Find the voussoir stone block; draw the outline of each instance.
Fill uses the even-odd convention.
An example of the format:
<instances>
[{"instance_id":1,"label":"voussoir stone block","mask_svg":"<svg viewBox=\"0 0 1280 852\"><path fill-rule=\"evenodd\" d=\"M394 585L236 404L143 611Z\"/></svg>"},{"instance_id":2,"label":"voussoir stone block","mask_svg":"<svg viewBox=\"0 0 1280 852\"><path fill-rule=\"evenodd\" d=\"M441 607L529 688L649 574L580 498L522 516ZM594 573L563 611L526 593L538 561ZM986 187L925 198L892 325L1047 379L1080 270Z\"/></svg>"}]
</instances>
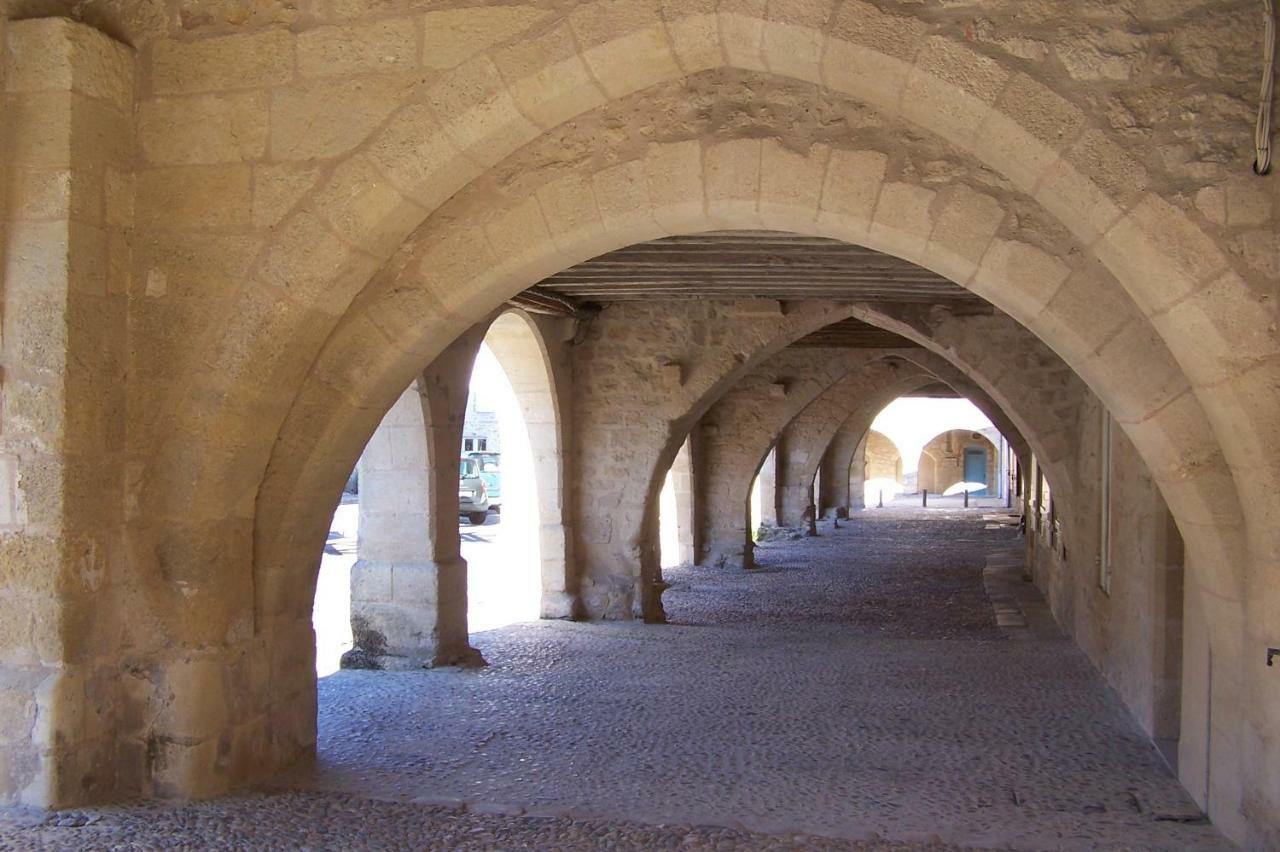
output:
<instances>
[{"instance_id":1,"label":"voussoir stone block","mask_svg":"<svg viewBox=\"0 0 1280 852\"><path fill-rule=\"evenodd\" d=\"M1096 246L1098 257L1126 285L1139 308L1148 315L1161 312L1208 282L1225 267L1225 258L1212 240L1190 222L1184 214L1168 202L1149 194L1128 215L1112 226Z\"/></svg>"},{"instance_id":2,"label":"voussoir stone block","mask_svg":"<svg viewBox=\"0 0 1280 852\"><path fill-rule=\"evenodd\" d=\"M1099 370L1112 385L1129 384L1130 392L1122 399L1109 400L1109 406L1117 421L1130 422L1144 419L1190 387L1186 378L1179 370L1163 341L1147 324L1139 320L1126 325L1100 348L1095 360ZM1136 384L1133 380L1134 376L1142 376L1142 381Z\"/></svg>"},{"instance_id":3,"label":"voussoir stone block","mask_svg":"<svg viewBox=\"0 0 1280 852\"><path fill-rule=\"evenodd\" d=\"M585 64L572 33L566 23L543 32L530 35L491 53L493 61L523 113L543 128L552 128L569 119L602 105L607 99Z\"/></svg>"},{"instance_id":4,"label":"voussoir stone block","mask_svg":"<svg viewBox=\"0 0 1280 852\"><path fill-rule=\"evenodd\" d=\"M887 116L897 115L903 90L928 26L917 18L885 13L872 4L855 0L841 4L832 19L822 66L822 79L828 86L858 98Z\"/></svg>"},{"instance_id":5,"label":"voussoir stone block","mask_svg":"<svg viewBox=\"0 0 1280 852\"><path fill-rule=\"evenodd\" d=\"M721 0L719 11L718 27L726 60L730 67L754 71L767 71L768 67L762 52L763 32L763 14L767 4L761 0Z\"/></svg>"},{"instance_id":6,"label":"voussoir stone block","mask_svg":"<svg viewBox=\"0 0 1280 852\"><path fill-rule=\"evenodd\" d=\"M644 165L642 160L632 160L597 172L592 177L595 198L606 229L611 231L640 228L642 233L652 232L656 237L658 229L653 215Z\"/></svg>"},{"instance_id":7,"label":"voussoir stone block","mask_svg":"<svg viewBox=\"0 0 1280 852\"><path fill-rule=\"evenodd\" d=\"M572 265L573 261L569 255L558 250L548 251L546 246L555 245L537 196L532 196L493 216L484 226L485 237L495 257L505 259L505 265L526 269L531 276L537 263L546 263L554 267L549 274Z\"/></svg>"},{"instance_id":8,"label":"voussoir stone block","mask_svg":"<svg viewBox=\"0 0 1280 852\"><path fill-rule=\"evenodd\" d=\"M816 145L802 153L788 149L775 140L764 140L762 149L761 169L760 214L765 217L776 214L782 222L793 222L797 216L809 221L816 220L831 149L825 145Z\"/></svg>"},{"instance_id":9,"label":"voussoir stone block","mask_svg":"<svg viewBox=\"0 0 1280 852\"><path fill-rule=\"evenodd\" d=\"M662 0L662 4L668 33L676 60L686 74L693 74L723 66L726 62L720 39L716 0Z\"/></svg>"},{"instance_id":10,"label":"voussoir stone block","mask_svg":"<svg viewBox=\"0 0 1280 852\"><path fill-rule=\"evenodd\" d=\"M1274 307L1267 298L1258 296L1240 276L1233 272L1227 272L1212 283L1172 306L1165 313L1152 316L1152 323L1166 338L1175 339L1182 334L1202 343L1182 357L1182 363L1195 384L1210 384L1249 370L1280 355L1280 337L1277 333Z\"/></svg>"},{"instance_id":11,"label":"voussoir stone block","mask_svg":"<svg viewBox=\"0 0 1280 852\"><path fill-rule=\"evenodd\" d=\"M1005 209L997 199L974 190L963 184L957 184L946 193L945 200L923 251L923 259L951 279L960 283L966 283L972 276L1005 217Z\"/></svg>"},{"instance_id":12,"label":"voussoir stone block","mask_svg":"<svg viewBox=\"0 0 1280 852\"><path fill-rule=\"evenodd\" d=\"M562 251L571 250L581 241L599 239L604 233L591 182L585 178L573 176L560 179L544 186L536 193L550 233Z\"/></svg>"},{"instance_id":13,"label":"voussoir stone block","mask_svg":"<svg viewBox=\"0 0 1280 852\"><path fill-rule=\"evenodd\" d=\"M315 165L307 163L285 163L281 164L264 164L256 166L253 173L253 223L258 227L276 225L302 197L315 185L320 170Z\"/></svg>"},{"instance_id":14,"label":"voussoir stone block","mask_svg":"<svg viewBox=\"0 0 1280 852\"><path fill-rule=\"evenodd\" d=\"M871 221L886 173L888 156L880 151L835 149L832 153L827 169L826 181L823 189L819 221L840 227L848 233L848 239L855 240L865 236L871 225Z\"/></svg>"},{"instance_id":15,"label":"voussoir stone block","mask_svg":"<svg viewBox=\"0 0 1280 852\"><path fill-rule=\"evenodd\" d=\"M768 19L763 23L762 48L765 62L772 72L804 80L815 81L819 78L821 60L826 37L823 28L832 14L833 0L783 0L768 4Z\"/></svg>"},{"instance_id":16,"label":"voussoir stone block","mask_svg":"<svg viewBox=\"0 0 1280 852\"><path fill-rule=\"evenodd\" d=\"M568 14L571 25L583 47L583 57L595 77L610 97L617 98L666 80L676 79L683 73L677 63L661 17L661 7L658 0L599 0L576 8Z\"/></svg>"},{"instance_id":17,"label":"voussoir stone block","mask_svg":"<svg viewBox=\"0 0 1280 852\"><path fill-rule=\"evenodd\" d=\"M1085 360L1127 323L1138 316L1136 307L1118 284L1113 282L1106 286L1093 286L1087 278L1068 278L1053 296L1040 314L1027 325L1044 339L1053 341L1055 350L1070 363L1079 363Z\"/></svg>"},{"instance_id":18,"label":"voussoir stone block","mask_svg":"<svg viewBox=\"0 0 1280 852\"><path fill-rule=\"evenodd\" d=\"M975 135L1008 79L1008 72L993 60L943 37L935 36L925 40L914 67L903 87L900 112L905 118L931 130L966 150L971 147Z\"/></svg>"},{"instance_id":19,"label":"voussoir stone block","mask_svg":"<svg viewBox=\"0 0 1280 852\"><path fill-rule=\"evenodd\" d=\"M869 240L881 250L900 257L914 260L921 257L933 227L931 208L936 192L926 188L902 182L887 182L881 187L869 231Z\"/></svg>"},{"instance_id":20,"label":"voussoir stone block","mask_svg":"<svg viewBox=\"0 0 1280 852\"><path fill-rule=\"evenodd\" d=\"M1074 138L1083 122L1083 117L1079 109L1026 75L1018 74L1013 77L979 128L974 140L973 151L987 164L998 170L1024 192L1032 193L1058 159L1063 148Z\"/></svg>"},{"instance_id":21,"label":"voussoir stone block","mask_svg":"<svg viewBox=\"0 0 1280 852\"><path fill-rule=\"evenodd\" d=\"M762 146L761 140L745 139L717 143L709 146L705 153L707 209L710 215L736 224L758 220L758 204L760 191Z\"/></svg>"},{"instance_id":22,"label":"voussoir stone block","mask_svg":"<svg viewBox=\"0 0 1280 852\"><path fill-rule=\"evenodd\" d=\"M357 155L341 164L334 172L327 183L308 203L311 208L330 223L334 230L350 243L376 256L388 257L425 218L428 211L406 199L362 156Z\"/></svg>"},{"instance_id":23,"label":"voussoir stone block","mask_svg":"<svg viewBox=\"0 0 1280 852\"><path fill-rule=\"evenodd\" d=\"M655 217L660 224L675 230L702 219L705 193L701 144L695 140L681 143L650 145L644 163L648 189Z\"/></svg>"},{"instance_id":24,"label":"voussoir stone block","mask_svg":"<svg viewBox=\"0 0 1280 852\"><path fill-rule=\"evenodd\" d=\"M486 168L538 135L540 129L520 111L492 61L482 54L466 62L446 74L427 91L427 99L437 118L458 147L469 158Z\"/></svg>"},{"instance_id":25,"label":"voussoir stone block","mask_svg":"<svg viewBox=\"0 0 1280 852\"><path fill-rule=\"evenodd\" d=\"M481 166L465 157L451 139L431 109L421 104L413 104L400 109L378 133L368 146L366 155L396 188L427 210L433 210L481 172Z\"/></svg>"},{"instance_id":26,"label":"voussoir stone block","mask_svg":"<svg viewBox=\"0 0 1280 852\"><path fill-rule=\"evenodd\" d=\"M528 5L494 7L473 7L430 11L422 17L423 35L422 63L426 68L443 69L452 68L487 48L507 41L526 31L551 13L547 10Z\"/></svg>"},{"instance_id":27,"label":"voussoir stone block","mask_svg":"<svg viewBox=\"0 0 1280 852\"><path fill-rule=\"evenodd\" d=\"M995 239L990 244L970 283L970 289L987 298L997 300L1006 311L1023 322L1029 322L1041 312L1071 273L1071 267L1059 259L1031 245L1017 241Z\"/></svg>"}]
</instances>

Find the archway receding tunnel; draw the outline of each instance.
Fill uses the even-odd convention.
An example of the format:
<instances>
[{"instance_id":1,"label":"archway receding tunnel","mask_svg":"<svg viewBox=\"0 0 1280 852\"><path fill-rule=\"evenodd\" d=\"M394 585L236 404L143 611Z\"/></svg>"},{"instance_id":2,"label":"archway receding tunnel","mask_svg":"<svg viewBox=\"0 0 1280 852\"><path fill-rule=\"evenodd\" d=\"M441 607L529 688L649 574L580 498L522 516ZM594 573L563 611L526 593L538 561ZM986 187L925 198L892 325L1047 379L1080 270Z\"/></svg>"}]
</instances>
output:
<instances>
[{"instance_id":1,"label":"archway receding tunnel","mask_svg":"<svg viewBox=\"0 0 1280 852\"><path fill-rule=\"evenodd\" d=\"M492 5L237 11L196 0L171 20L126 1L69 18L0 17L6 125L0 149L7 189L0 211L5 327L0 390L0 705L0 791L8 805L87 809L122 798L214 799L205 804L67 815L90 846L127 822L141 843L201 845L211 812L234 846L278 846L300 822L340 844L463 846L458 829L520 845L589 846L604 835L643 849L683 836L751 848L798 834L1049 847L1068 835L1128 848L1273 848L1280 844L1280 684L1269 667L1280 640L1280 454L1276 454L1275 178L1236 168L1266 137L1238 106L1255 103L1259 27L1233 4L1129 4L1082 36L1078 8L983 6L981 15L934 5L584 3L569 9ZM64 819L29 827L38 846Z\"/></svg>"}]
</instances>

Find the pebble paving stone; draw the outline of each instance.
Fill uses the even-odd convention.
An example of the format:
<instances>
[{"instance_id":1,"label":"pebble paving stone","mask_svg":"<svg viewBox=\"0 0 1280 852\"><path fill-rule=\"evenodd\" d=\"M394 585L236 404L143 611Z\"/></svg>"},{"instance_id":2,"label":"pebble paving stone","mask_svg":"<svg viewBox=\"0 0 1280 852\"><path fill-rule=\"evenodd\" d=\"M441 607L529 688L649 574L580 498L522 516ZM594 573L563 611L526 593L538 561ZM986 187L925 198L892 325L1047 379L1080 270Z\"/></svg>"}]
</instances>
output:
<instances>
[{"instance_id":1,"label":"pebble paving stone","mask_svg":"<svg viewBox=\"0 0 1280 852\"><path fill-rule=\"evenodd\" d=\"M491 666L478 671L342 672L320 681L319 755L313 766L300 767L257 793L186 805L154 803L49 814L10 810L0 820L0 849L635 849L745 850L832 849L1220 850L1232 848L1198 813L1142 733L1078 649L1057 630L1001 629L983 588L987 558L1019 546L1010 526L985 529L981 511L891 509L862 511L836 531L824 524L819 537L763 544L757 570L668 569L668 624L537 622L474 635Z\"/></svg>"}]
</instances>

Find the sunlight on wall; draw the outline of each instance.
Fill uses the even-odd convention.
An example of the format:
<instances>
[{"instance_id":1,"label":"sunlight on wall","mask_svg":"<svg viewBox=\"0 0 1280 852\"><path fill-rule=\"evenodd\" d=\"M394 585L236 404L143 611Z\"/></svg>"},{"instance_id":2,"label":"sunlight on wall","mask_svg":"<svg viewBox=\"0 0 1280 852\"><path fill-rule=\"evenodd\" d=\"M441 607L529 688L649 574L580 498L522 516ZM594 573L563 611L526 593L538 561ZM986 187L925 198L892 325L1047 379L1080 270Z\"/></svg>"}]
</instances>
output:
<instances>
[{"instance_id":1,"label":"sunlight on wall","mask_svg":"<svg viewBox=\"0 0 1280 852\"><path fill-rule=\"evenodd\" d=\"M919 461L923 449L936 435L955 429L978 431L995 428L990 420L969 400L919 397L903 397L895 400L881 410L870 427L881 433L895 444L902 458L902 483L884 477L864 482L864 502L867 507L876 506L882 493L886 503L899 494L913 490L917 481ZM963 490L963 483L958 483L947 490L946 494L959 493Z\"/></svg>"},{"instance_id":2,"label":"sunlight on wall","mask_svg":"<svg viewBox=\"0 0 1280 852\"><path fill-rule=\"evenodd\" d=\"M890 478L878 478L865 481L864 486L864 506L869 507L877 506L882 498L886 504L898 495L905 492L905 487L900 483Z\"/></svg>"},{"instance_id":3,"label":"sunlight on wall","mask_svg":"<svg viewBox=\"0 0 1280 852\"><path fill-rule=\"evenodd\" d=\"M659 527L660 563L662 567L671 567L681 563L679 536L678 513L673 472L669 470L665 478L659 501Z\"/></svg>"},{"instance_id":4,"label":"sunlight on wall","mask_svg":"<svg viewBox=\"0 0 1280 852\"><path fill-rule=\"evenodd\" d=\"M751 490L750 505L751 533L753 540L755 539L762 520L762 492L760 478L758 475L753 481Z\"/></svg>"},{"instance_id":5,"label":"sunlight on wall","mask_svg":"<svg viewBox=\"0 0 1280 852\"><path fill-rule=\"evenodd\" d=\"M343 500L335 510L319 571L313 613L313 626L316 638L316 671L319 678L338 671L341 655L352 648L352 638L350 612L350 571L356 560L356 544L358 521L358 505L350 495L344 493Z\"/></svg>"},{"instance_id":6,"label":"sunlight on wall","mask_svg":"<svg viewBox=\"0 0 1280 852\"><path fill-rule=\"evenodd\" d=\"M903 397L893 401L880 412L872 424L873 429L882 433L896 444L902 457L904 478L917 472L920 454L931 439L944 432L955 429L978 431L994 428L993 423L968 399L942 399Z\"/></svg>"},{"instance_id":7,"label":"sunlight on wall","mask_svg":"<svg viewBox=\"0 0 1280 852\"><path fill-rule=\"evenodd\" d=\"M511 623L538 619L541 559L537 502L532 456L527 429L517 400L506 375L487 345L481 345L471 378L471 393L480 394L498 416L501 447L501 512L481 528L463 527L462 556L468 563L468 628L472 632L494 629Z\"/></svg>"}]
</instances>

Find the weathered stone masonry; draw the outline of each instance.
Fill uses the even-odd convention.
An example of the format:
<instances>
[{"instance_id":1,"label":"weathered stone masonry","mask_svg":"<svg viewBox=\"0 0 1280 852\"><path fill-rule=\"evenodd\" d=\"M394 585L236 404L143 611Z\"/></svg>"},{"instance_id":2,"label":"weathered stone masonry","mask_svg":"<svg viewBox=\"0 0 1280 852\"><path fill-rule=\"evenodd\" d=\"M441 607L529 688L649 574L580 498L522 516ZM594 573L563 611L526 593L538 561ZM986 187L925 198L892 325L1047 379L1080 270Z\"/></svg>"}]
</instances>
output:
<instances>
[{"instance_id":1,"label":"weathered stone masonry","mask_svg":"<svg viewBox=\"0 0 1280 852\"><path fill-rule=\"evenodd\" d=\"M1264 653L1280 641L1277 291L1277 178L1249 173L1259 33L1254 2L895 6L859 2L597 2L557 8L487 5L463 10L336 4L231 16L215 5L83 4L83 19L5 20L3 452L3 626L3 785L14 800L63 804L135 794L213 795L269 775L315 748L309 607L325 522L354 461L395 399L454 340L531 283L610 249L669 234L762 227L851 241L919 263L981 295L1053 350L1106 407L1169 508L1185 548L1180 778L1221 829L1242 844L1269 849L1280 839L1280 684ZM723 392L787 343L823 324L822 311L801 302L793 313L724 323L628 317L661 360L629 363L640 468L613 469L607 455L622 444L575 398L570 480L605 497L567 533L587 614L660 616L651 499L684 438ZM1063 513L1072 583L1083 590L1096 475L1065 486L1048 459L1084 459L1047 441L1043 451ZM606 393L608 308L574 354L574 391ZM1081 642L1117 681L1134 682L1118 630L1112 643ZM1133 599L1116 587L1072 617L1097 626ZM693 331L734 343L703 352ZM996 384L998 370L954 361ZM634 487L607 489L618 473L635 477Z\"/></svg>"}]
</instances>

